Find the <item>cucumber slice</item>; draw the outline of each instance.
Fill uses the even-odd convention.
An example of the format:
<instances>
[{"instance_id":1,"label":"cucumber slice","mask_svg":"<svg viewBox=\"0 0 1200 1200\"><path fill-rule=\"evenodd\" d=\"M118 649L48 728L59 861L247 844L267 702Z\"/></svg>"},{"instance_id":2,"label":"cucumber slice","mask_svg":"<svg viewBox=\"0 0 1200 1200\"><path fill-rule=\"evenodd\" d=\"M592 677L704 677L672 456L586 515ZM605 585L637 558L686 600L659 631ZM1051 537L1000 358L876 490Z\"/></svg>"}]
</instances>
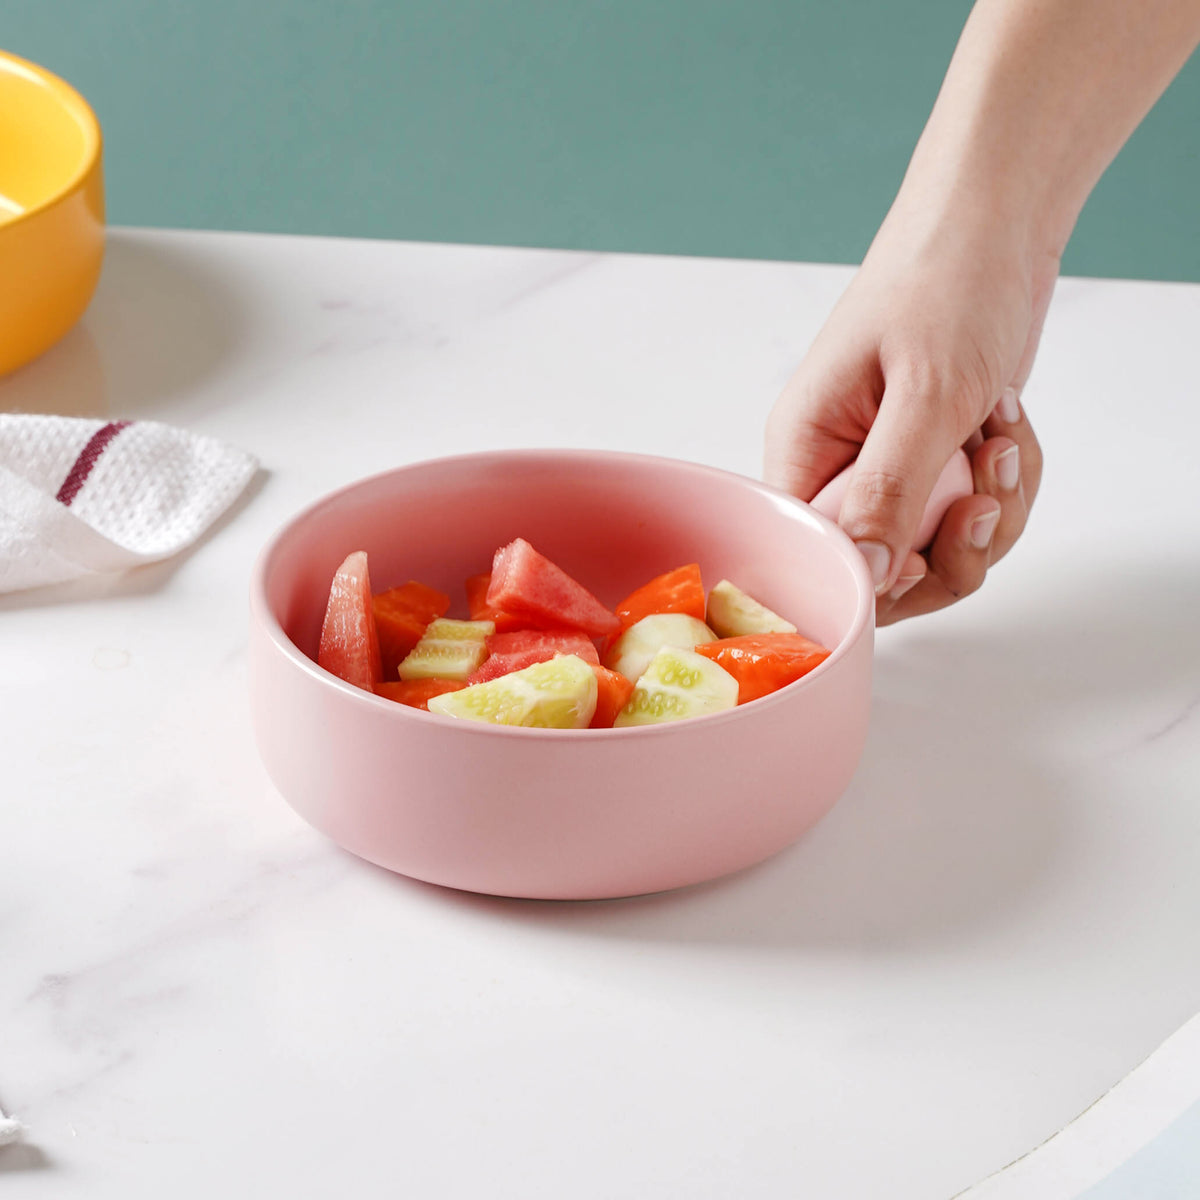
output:
<instances>
[{"instance_id":1,"label":"cucumber slice","mask_svg":"<svg viewBox=\"0 0 1200 1200\"><path fill-rule=\"evenodd\" d=\"M711 589L708 600L707 613L707 622L718 635L723 638L765 633L797 633L797 627L784 619L742 591L728 580L722 580Z\"/></svg>"},{"instance_id":2,"label":"cucumber slice","mask_svg":"<svg viewBox=\"0 0 1200 1200\"><path fill-rule=\"evenodd\" d=\"M643 675L656 653L664 646L692 649L695 645L714 641L718 638L705 623L690 615L682 613L652 614L636 622L623 632L605 656L604 665L635 682Z\"/></svg>"},{"instance_id":3,"label":"cucumber slice","mask_svg":"<svg viewBox=\"0 0 1200 1200\"><path fill-rule=\"evenodd\" d=\"M415 647L399 664L399 677L403 680L434 678L463 681L478 668L487 656L486 638L496 631L492 621L465 621L440 618L432 621Z\"/></svg>"},{"instance_id":4,"label":"cucumber slice","mask_svg":"<svg viewBox=\"0 0 1200 1200\"><path fill-rule=\"evenodd\" d=\"M738 700L738 682L718 664L688 649L664 647L657 652L646 671L637 682L627 705L616 717L614 728L667 722L735 708Z\"/></svg>"},{"instance_id":5,"label":"cucumber slice","mask_svg":"<svg viewBox=\"0 0 1200 1200\"><path fill-rule=\"evenodd\" d=\"M561 655L552 659L458 691L431 698L428 702L429 711L462 719L496 724L543 728L579 729L589 725L595 712L598 690L596 675L591 666L577 655Z\"/></svg>"}]
</instances>

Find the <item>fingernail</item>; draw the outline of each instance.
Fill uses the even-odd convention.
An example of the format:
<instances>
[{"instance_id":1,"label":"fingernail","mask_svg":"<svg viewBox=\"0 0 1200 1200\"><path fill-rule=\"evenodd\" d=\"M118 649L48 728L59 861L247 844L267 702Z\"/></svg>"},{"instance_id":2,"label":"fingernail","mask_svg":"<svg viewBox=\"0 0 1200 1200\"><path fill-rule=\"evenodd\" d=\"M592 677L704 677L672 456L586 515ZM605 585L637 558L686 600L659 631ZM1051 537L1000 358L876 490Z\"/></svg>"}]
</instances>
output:
<instances>
[{"instance_id":1,"label":"fingernail","mask_svg":"<svg viewBox=\"0 0 1200 1200\"><path fill-rule=\"evenodd\" d=\"M970 540L973 547L981 550L987 548L993 536L999 517L999 511L994 511L983 516L976 518L970 525Z\"/></svg>"},{"instance_id":2,"label":"fingernail","mask_svg":"<svg viewBox=\"0 0 1200 1200\"><path fill-rule=\"evenodd\" d=\"M1001 421L1010 424L1017 423L1020 419L1020 409L1016 389L1010 386L1004 389L998 402L995 410Z\"/></svg>"},{"instance_id":3,"label":"fingernail","mask_svg":"<svg viewBox=\"0 0 1200 1200\"><path fill-rule=\"evenodd\" d=\"M881 543L873 541L860 541L856 544L866 561L871 574L876 594L880 594L884 589L890 569L891 557L889 549Z\"/></svg>"},{"instance_id":4,"label":"fingernail","mask_svg":"<svg viewBox=\"0 0 1200 1200\"><path fill-rule=\"evenodd\" d=\"M996 457L994 464L995 476L1001 489L1007 491L1014 491L1018 485L1020 474L1019 448L1014 445Z\"/></svg>"},{"instance_id":5,"label":"fingernail","mask_svg":"<svg viewBox=\"0 0 1200 1200\"><path fill-rule=\"evenodd\" d=\"M893 601L897 600L909 591L925 577L922 575L912 575L914 576L901 577L889 592L888 597Z\"/></svg>"}]
</instances>

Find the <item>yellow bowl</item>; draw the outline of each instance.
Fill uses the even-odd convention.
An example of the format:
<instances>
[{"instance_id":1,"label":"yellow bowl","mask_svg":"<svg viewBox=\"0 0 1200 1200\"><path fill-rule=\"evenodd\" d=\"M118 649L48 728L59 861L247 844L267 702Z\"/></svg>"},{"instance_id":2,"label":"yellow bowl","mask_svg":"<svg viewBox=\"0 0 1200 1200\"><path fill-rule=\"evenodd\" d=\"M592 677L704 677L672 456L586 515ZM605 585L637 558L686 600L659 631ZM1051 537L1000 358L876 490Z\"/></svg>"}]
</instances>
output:
<instances>
[{"instance_id":1,"label":"yellow bowl","mask_svg":"<svg viewBox=\"0 0 1200 1200\"><path fill-rule=\"evenodd\" d=\"M39 66L0 51L0 376L34 359L61 338L81 316L92 295L99 277L104 247L104 208L100 127L89 105L71 86Z\"/></svg>"}]
</instances>

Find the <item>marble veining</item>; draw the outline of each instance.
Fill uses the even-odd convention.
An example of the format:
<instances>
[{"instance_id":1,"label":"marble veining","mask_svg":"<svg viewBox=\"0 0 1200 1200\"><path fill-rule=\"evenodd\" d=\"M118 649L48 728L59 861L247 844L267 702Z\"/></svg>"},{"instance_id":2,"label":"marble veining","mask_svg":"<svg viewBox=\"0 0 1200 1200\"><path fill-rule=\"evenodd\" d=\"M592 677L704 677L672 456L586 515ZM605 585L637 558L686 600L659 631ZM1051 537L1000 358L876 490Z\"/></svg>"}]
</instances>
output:
<instances>
[{"instance_id":1,"label":"marble veining","mask_svg":"<svg viewBox=\"0 0 1200 1200\"><path fill-rule=\"evenodd\" d=\"M1146 742L1151 743L1168 736L1193 719L1200 708L1200 693L1193 695L1177 715L1162 726L1148 735Z\"/></svg>"}]
</instances>

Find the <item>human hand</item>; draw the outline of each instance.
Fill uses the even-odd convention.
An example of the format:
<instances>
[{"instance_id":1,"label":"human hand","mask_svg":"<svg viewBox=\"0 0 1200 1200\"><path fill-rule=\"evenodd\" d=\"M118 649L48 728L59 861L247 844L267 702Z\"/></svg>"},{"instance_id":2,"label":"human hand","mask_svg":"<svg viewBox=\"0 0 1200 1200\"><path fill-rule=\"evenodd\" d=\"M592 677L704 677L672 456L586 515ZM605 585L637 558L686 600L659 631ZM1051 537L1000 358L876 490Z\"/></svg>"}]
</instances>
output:
<instances>
[{"instance_id":1,"label":"human hand","mask_svg":"<svg viewBox=\"0 0 1200 1200\"><path fill-rule=\"evenodd\" d=\"M1020 230L957 198L950 215L941 216L928 196L902 192L861 267L773 409L767 425L765 474L768 481L807 501L849 463L857 460L839 522L863 551L876 583L879 625L941 608L979 588L990 565L1004 556L1022 532L1041 479L1042 452L1018 399L1031 368L1058 269L1057 254L1033 252ZM951 505L924 556L912 546L925 504L944 465L959 445L971 456L976 493Z\"/></svg>"}]
</instances>

